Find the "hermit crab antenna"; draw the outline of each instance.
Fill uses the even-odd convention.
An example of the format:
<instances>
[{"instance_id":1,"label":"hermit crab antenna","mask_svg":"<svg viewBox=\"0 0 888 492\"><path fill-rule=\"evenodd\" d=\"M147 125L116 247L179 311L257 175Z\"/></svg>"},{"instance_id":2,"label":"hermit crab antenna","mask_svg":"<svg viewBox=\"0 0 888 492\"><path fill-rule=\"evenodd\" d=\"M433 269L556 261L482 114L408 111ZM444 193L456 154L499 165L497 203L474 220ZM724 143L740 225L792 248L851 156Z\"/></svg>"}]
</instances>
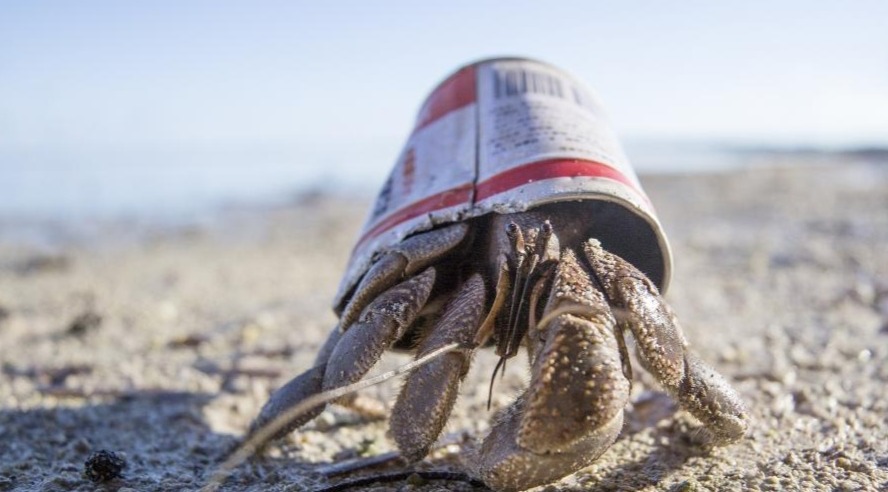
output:
<instances>
[{"instance_id":1,"label":"hermit crab antenna","mask_svg":"<svg viewBox=\"0 0 888 492\"><path fill-rule=\"evenodd\" d=\"M490 382L488 396L487 405L487 409L489 412L491 405L493 388L497 374L502 367L504 373L505 361L508 359L505 357L501 357L497 363L493 372Z\"/></svg>"},{"instance_id":2,"label":"hermit crab antenna","mask_svg":"<svg viewBox=\"0 0 888 492\"><path fill-rule=\"evenodd\" d=\"M515 334L521 297L523 293L523 280L525 276L525 260L527 255L526 246L522 229L514 222L510 222L506 228L507 236L512 240L512 249L509 255L513 272L512 298L510 305L508 321L506 327L506 332L498 341L497 351L500 356L506 358L514 355L513 339Z\"/></svg>"},{"instance_id":3,"label":"hermit crab antenna","mask_svg":"<svg viewBox=\"0 0 888 492\"><path fill-rule=\"evenodd\" d=\"M512 274L511 299L507 323L502 331L498 332L497 343L497 354L501 356L492 374L488 398L488 410L491 403L493 386L497 374L504 374L508 359L516 354L522 340L530 326L530 320L535 318L534 310L538 304L539 291L543 288L554 263L547 255L551 239L554 235L554 230L550 221L545 220L536 231L531 230L526 239L520 226L512 221L506 227L506 233L511 242L511 249L507 255L507 262Z\"/></svg>"}]
</instances>

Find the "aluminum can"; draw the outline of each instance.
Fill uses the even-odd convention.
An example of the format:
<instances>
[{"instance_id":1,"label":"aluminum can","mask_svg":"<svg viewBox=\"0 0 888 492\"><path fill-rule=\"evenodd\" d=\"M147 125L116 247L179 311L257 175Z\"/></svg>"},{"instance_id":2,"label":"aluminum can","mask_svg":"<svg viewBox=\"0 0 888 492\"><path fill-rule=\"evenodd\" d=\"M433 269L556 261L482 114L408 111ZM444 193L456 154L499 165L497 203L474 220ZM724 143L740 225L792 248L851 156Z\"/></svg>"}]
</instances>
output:
<instances>
[{"instance_id":1,"label":"aluminum can","mask_svg":"<svg viewBox=\"0 0 888 492\"><path fill-rule=\"evenodd\" d=\"M375 256L414 233L492 213L508 214L558 202L577 202L576 212L585 220L601 223L599 238L605 246L630 261L664 291L669 283L672 259L669 245L652 205L622 149L594 92L569 74L544 62L521 58L497 58L476 62L462 67L439 84L421 106L412 131L363 228L333 304L338 307L368 269Z\"/></svg>"}]
</instances>

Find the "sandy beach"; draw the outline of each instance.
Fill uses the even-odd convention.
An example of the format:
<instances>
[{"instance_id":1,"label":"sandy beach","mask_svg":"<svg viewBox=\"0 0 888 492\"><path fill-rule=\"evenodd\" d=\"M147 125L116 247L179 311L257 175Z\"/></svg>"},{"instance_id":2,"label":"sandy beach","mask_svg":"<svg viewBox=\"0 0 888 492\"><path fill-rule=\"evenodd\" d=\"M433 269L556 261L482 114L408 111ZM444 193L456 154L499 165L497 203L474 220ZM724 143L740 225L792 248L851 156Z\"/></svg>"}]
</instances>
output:
<instances>
[{"instance_id":1,"label":"sandy beach","mask_svg":"<svg viewBox=\"0 0 888 492\"><path fill-rule=\"evenodd\" d=\"M158 228L117 222L89 224L89 235L47 225L51 241L24 240L6 232L0 238L0 491L156 491L201 489L226 451L238 440L272 390L311 366L316 351L335 322L330 303L370 200L309 193L282 207L238 207L219 211L213 220L186 226ZM749 406L753 423L748 436L737 444L711 450L700 444L700 425L660 390L651 376L638 367L622 436L594 465L543 490L642 490L657 491L784 490L888 491L888 158L790 154L765 158L756 167L715 174L642 176L643 184L656 207L674 248L675 270L667 298L679 316L692 349L732 381ZM399 461L344 475L330 474L330 464L394 451L385 421L365 421L346 409L331 407L313 422L235 470L221 490L319 490L360 477L408 471ZM486 409L488 382L497 358L482 352L467 377L442 445L416 469L460 472L459 448L488 429L488 417L511 402L529 378L525 363L512 363L495 389L491 411ZM97 485L84 478L84 463L92 453L103 449L117 453L127 461L122 477ZM466 481L384 480L363 490L484 490ZM365 392L391 404L400 382L393 380ZM390 353L371 374L397 367L411 358Z\"/></svg>"}]
</instances>

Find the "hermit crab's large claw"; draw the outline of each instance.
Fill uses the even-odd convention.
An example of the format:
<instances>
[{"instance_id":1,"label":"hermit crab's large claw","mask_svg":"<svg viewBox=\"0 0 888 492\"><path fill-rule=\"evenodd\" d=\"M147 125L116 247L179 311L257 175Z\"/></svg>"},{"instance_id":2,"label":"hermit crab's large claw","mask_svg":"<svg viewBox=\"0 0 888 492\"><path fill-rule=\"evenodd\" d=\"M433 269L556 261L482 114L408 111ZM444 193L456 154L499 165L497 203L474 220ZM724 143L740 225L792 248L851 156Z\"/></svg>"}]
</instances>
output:
<instances>
[{"instance_id":1,"label":"hermit crab's large claw","mask_svg":"<svg viewBox=\"0 0 888 492\"><path fill-rule=\"evenodd\" d=\"M590 464L612 444L619 434L629 393L629 382L623 374L619 348L614 333L614 319L602 293L597 290L571 250L566 250L562 255L540 326L532 328L527 337L542 339L533 355L532 379L524 395L499 417L481 446L470 457L468 464L474 473L495 490L519 490L555 481Z\"/></svg>"}]
</instances>

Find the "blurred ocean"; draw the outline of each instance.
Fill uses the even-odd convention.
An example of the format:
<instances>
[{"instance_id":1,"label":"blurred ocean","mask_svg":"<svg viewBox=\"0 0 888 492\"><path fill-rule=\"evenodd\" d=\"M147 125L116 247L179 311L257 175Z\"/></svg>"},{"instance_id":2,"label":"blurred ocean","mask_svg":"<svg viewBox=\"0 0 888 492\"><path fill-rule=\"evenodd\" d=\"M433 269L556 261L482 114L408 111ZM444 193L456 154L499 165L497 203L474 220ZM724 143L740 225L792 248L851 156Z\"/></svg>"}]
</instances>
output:
<instances>
[{"instance_id":1,"label":"blurred ocean","mask_svg":"<svg viewBox=\"0 0 888 492\"><path fill-rule=\"evenodd\" d=\"M64 152L55 150L0 151L0 226L35 221L67 222L134 219L165 222L185 222L222 208L287 203L307 192L330 192L334 194L372 198L386 177L398 151L384 146L358 145L351 148L325 152L283 148L195 149L97 151ZM714 144L628 141L624 147L638 174L653 173L718 172L756 165L762 155L774 152Z\"/></svg>"},{"instance_id":2,"label":"blurred ocean","mask_svg":"<svg viewBox=\"0 0 888 492\"><path fill-rule=\"evenodd\" d=\"M300 152L277 148L179 148L163 150L78 151L36 150L0 153L0 222L31 220L71 221L101 219L187 220L225 206L266 204L290 200L307 191L336 190L348 193L365 192L368 196L385 178L384 173L360 163L374 160L369 156L338 151L335 159L317 152Z\"/></svg>"}]
</instances>

